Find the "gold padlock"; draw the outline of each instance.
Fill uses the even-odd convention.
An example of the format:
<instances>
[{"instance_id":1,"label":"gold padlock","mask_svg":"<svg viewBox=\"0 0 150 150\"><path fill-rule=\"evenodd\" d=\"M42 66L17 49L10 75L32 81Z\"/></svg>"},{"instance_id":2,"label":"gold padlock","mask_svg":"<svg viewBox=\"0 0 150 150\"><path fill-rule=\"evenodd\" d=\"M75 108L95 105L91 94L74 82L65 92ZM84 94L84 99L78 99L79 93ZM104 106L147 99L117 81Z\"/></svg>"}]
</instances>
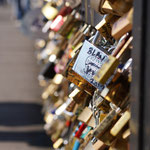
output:
<instances>
[{"instance_id":1,"label":"gold padlock","mask_svg":"<svg viewBox=\"0 0 150 150\"><path fill-rule=\"evenodd\" d=\"M75 102L79 104L80 103L83 101L87 100L91 98L91 96L84 91L83 90L79 90L77 87L74 91L71 92L73 93L70 93L69 97L75 101Z\"/></svg>"},{"instance_id":2,"label":"gold padlock","mask_svg":"<svg viewBox=\"0 0 150 150\"><path fill-rule=\"evenodd\" d=\"M96 10L94 11L96 11L102 14L111 14L119 16L121 16L129 10L132 6L132 0L128 1L122 0L91 0L90 3L92 8Z\"/></svg>"},{"instance_id":3,"label":"gold padlock","mask_svg":"<svg viewBox=\"0 0 150 150\"><path fill-rule=\"evenodd\" d=\"M112 27L113 23L119 18L116 16L114 16L109 14L105 16L102 20L103 21L101 21L97 24L95 28L100 32L102 36L106 38L106 40L107 40L112 43L113 43L112 38L113 38L111 34Z\"/></svg>"},{"instance_id":4,"label":"gold padlock","mask_svg":"<svg viewBox=\"0 0 150 150\"><path fill-rule=\"evenodd\" d=\"M102 83L100 84L105 84L108 79L109 78L111 74L113 74L115 70L119 64L119 60L114 57L110 55L107 62L103 64L99 71L97 73L94 78L96 81Z\"/></svg>"},{"instance_id":5,"label":"gold padlock","mask_svg":"<svg viewBox=\"0 0 150 150\"><path fill-rule=\"evenodd\" d=\"M90 108L87 107L86 106L78 117L78 120L87 124L87 123L91 117L93 113Z\"/></svg>"},{"instance_id":6,"label":"gold padlock","mask_svg":"<svg viewBox=\"0 0 150 150\"><path fill-rule=\"evenodd\" d=\"M118 49L120 48L113 50L115 51L112 55L112 57L110 54L108 61L102 65L102 66L99 70L94 77L94 78L96 81L102 83L100 84L105 84L107 80L111 77L118 66L119 64L120 59L122 59L123 55L124 54L131 43L133 39L132 35L131 37L128 38L127 36L127 41L125 42L123 41L124 44L119 47L122 49ZM116 57L113 56L117 55L116 56ZM120 43L119 44L120 46Z\"/></svg>"},{"instance_id":7,"label":"gold padlock","mask_svg":"<svg viewBox=\"0 0 150 150\"><path fill-rule=\"evenodd\" d=\"M129 11L129 10L132 6L132 2L128 2L124 0L105 0L105 1L101 7L101 12L105 14L105 13L109 13L114 15L121 16L125 14L125 13Z\"/></svg>"},{"instance_id":8,"label":"gold padlock","mask_svg":"<svg viewBox=\"0 0 150 150\"><path fill-rule=\"evenodd\" d=\"M132 24L133 20L133 8L131 8L129 12L124 15L115 22L112 27L112 36L117 40L121 37L126 33L132 30L132 26L133 22Z\"/></svg>"},{"instance_id":9,"label":"gold padlock","mask_svg":"<svg viewBox=\"0 0 150 150\"><path fill-rule=\"evenodd\" d=\"M96 88L94 87L87 81L79 75L72 70L72 68L74 64L79 53L79 50L72 59L68 65L64 73L63 74L67 79L68 80L76 85L83 90L85 90L88 94L92 95L94 92Z\"/></svg>"},{"instance_id":10,"label":"gold padlock","mask_svg":"<svg viewBox=\"0 0 150 150\"><path fill-rule=\"evenodd\" d=\"M58 13L58 10L54 7L50 4L52 3L46 3L46 5L42 8L42 12L45 17L49 20L51 20L55 18Z\"/></svg>"},{"instance_id":11,"label":"gold padlock","mask_svg":"<svg viewBox=\"0 0 150 150\"><path fill-rule=\"evenodd\" d=\"M114 136L116 136L126 124L129 120L131 117L131 115L129 111L126 111L115 124L110 131L110 133Z\"/></svg>"}]
</instances>

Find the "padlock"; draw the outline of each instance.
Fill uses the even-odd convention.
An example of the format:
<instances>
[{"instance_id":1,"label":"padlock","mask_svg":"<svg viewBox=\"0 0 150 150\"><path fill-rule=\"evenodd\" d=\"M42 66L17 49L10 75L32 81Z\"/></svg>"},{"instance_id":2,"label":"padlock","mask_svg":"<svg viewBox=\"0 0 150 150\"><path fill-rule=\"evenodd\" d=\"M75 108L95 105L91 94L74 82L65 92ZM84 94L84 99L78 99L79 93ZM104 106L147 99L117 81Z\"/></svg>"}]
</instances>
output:
<instances>
[{"instance_id":1,"label":"padlock","mask_svg":"<svg viewBox=\"0 0 150 150\"><path fill-rule=\"evenodd\" d=\"M76 47L78 43L82 42L83 41L85 36L87 36L84 34L88 32L85 31L86 29L89 30L88 27L88 25L86 23L81 27L82 28L78 30L78 31L69 42L69 45L71 45L71 47ZM91 26L89 26L89 27L90 27Z\"/></svg>"},{"instance_id":2,"label":"padlock","mask_svg":"<svg viewBox=\"0 0 150 150\"><path fill-rule=\"evenodd\" d=\"M117 40L121 37L126 33L132 30L132 26L133 22L132 24L133 20L132 22L133 18L133 8L131 8L129 12L124 15L115 22L112 27L112 31L111 33L113 37Z\"/></svg>"},{"instance_id":3,"label":"padlock","mask_svg":"<svg viewBox=\"0 0 150 150\"><path fill-rule=\"evenodd\" d=\"M63 17L71 13L72 11L72 9L68 3L65 3L65 4L60 10L58 14L59 15L63 16Z\"/></svg>"},{"instance_id":4,"label":"padlock","mask_svg":"<svg viewBox=\"0 0 150 150\"><path fill-rule=\"evenodd\" d=\"M73 27L80 25L81 21L80 22L80 18L76 18L76 13L77 13L75 10L73 11L72 12L70 15L68 15L65 21L61 26L58 31L59 34L65 37L66 36L67 36L70 31L71 31Z\"/></svg>"},{"instance_id":5,"label":"padlock","mask_svg":"<svg viewBox=\"0 0 150 150\"><path fill-rule=\"evenodd\" d=\"M87 107L86 106L78 117L78 120L85 123L86 124L87 124L91 117L93 113L92 112L90 108Z\"/></svg>"},{"instance_id":6,"label":"padlock","mask_svg":"<svg viewBox=\"0 0 150 150\"><path fill-rule=\"evenodd\" d=\"M130 37L122 47L119 51L120 52L117 52L118 50L117 48L117 51L115 50L114 49L115 53L112 54L117 56L116 57L112 56L109 56L108 61L105 61L107 62L102 65L102 66L97 72L94 78L96 81L102 83L100 84L105 84L111 76L112 75L113 75L115 71L119 64L119 60L120 62L122 58L123 60L123 54L124 56L127 51L128 53L128 50L127 49L132 41L133 37Z\"/></svg>"},{"instance_id":7,"label":"padlock","mask_svg":"<svg viewBox=\"0 0 150 150\"><path fill-rule=\"evenodd\" d=\"M113 38L111 34L112 27L113 23L119 18L116 16L114 16L109 14L105 16L104 16L102 20L97 24L95 28L99 31L102 36L106 38L106 40L108 40L112 45L114 43Z\"/></svg>"},{"instance_id":8,"label":"padlock","mask_svg":"<svg viewBox=\"0 0 150 150\"><path fill-rule=\"evenodd\" d=\"M90 30L94 30L95 29L90 26L92 25L88 25L86 24L80 29L82 30L78 30L80 31L76 33L78 34L74 34L76 35L71 39L70 40L68 46L65 51L64 55L63 55L61 60L59 62L55 67L57 73L62 73L62 70L63 72L65 67L66 67L68 60L72 58L75 54L75 53L82 45L82 41L86 38L84 37L89 36L90 32Z\"/></svg>"},{"instance_id":9,"label":"padlock","mask_svg":"<svg viewBox=\"0 0 150 150\"><path fill-rule=\"evenodd\" d=\"M73 135L75 135L73 136L79 139L82 134L82 133L86 127L86 124L81 122L79 122L78 126L75 131Z\"/></svg>"},{"instance_id":10,"label":"padlock","mask_svg":"<svg viewBox=\"0 0 150 150\"><path fill-rule=\"evenodd\" d=\"M102 64L103 64L107 61L108 57L108 55L104 53L102 48L98 48L86 40L85 41L83 45L75 62L72 69L73 69L73 71L80 75L80 76L86 80L95 87L101 90L105 87L104 86L95 81L93 78L98 70L99 69L101 68ZM94 37L93 42L94 43L96 42L99 35L99 34L98 30Z\"/></svg>"},{"instance_id":11,"label":"padlock","mask_svg":"<svg viewBox=\"0 0 150 150\"><path fill-rule=\"evenodd\" d=\"M76 85L83 90L84 90L91 95L94 91L96 89L91 85L93 84L91 84L82 77L76 73L76 72L72 70L76 60L80 51L80 50L81 49L77 50L74 56L70 62L69 63L64 73L63 74L69 81L74 83ZM87 27L88 30L85 31L88 33L90 28L90 25L88 29Z\"/></svg>"},{"instance_id":12,"label":"padlock","mask_svg":"<svg viewBox=\"0 0 150 150\"><path fill-rule=\"evenodd\" d=\"M98 126L99 127L95 128L93 133L94 137L95 137L103 142L107 145L108 145L108 146L112 144L112 143L115 139L115 137L110 134L110 128L114 125L116 121L116 116L119 114L115 111L117 110L111 110L107 115Z\"/></svg>"},{"instance_id":13,"label":"padlock","mask_svg":"<svg viewBox=\"0 0 150 150\"><path fill-rule=\"evenodd\" d=\"M94 77L94 79L102 84L105 84L108 79L109 79L110 75L112 75L113 74L115 69L117 68L119 64L119 60L114 57L110 55L108 59L102 66L99 71L98 71Z\"/></svg>"},{"instance_id":14,"label":"padlock","mask_svg":"<svg viewBox=\"0 0 150 150\"><path fill-rule=\"evenodd\" d=\"M93 143L92 143L94 150L104 150L108 147L100 140L97 140Z\"/></svg>"},{"instance_id":15,"label":"padlock","mask_svg":"<svg viewBox=\"0 0 150 150\"><path fill-rule=\"evenodd\" d=\"M115 124L110 131L110 133L114 136L116 136L127 123L131 117L131 115L129 111L128 111L124 112L124 113Z\"/></svg>"},{"instance_id":16,"label":"padlock","mask_svg":"<svg viewBox=\"0 0 150 150\"><path fill-rule=\"evenodd\" d=\"M101 12L105 14L106 13L115 14L113 15L121 16L125 14L125 13L129 11L129 10L132 6L132 2L128 1L130 2L128 2L124 0L105 0L105 1L101 7Z\"/></svg>"},{"instance_id":17,"label":"padlock","mask_svg":"<svg viewBox=\"0 0 150 150\"><path fill-rule=\"evenodd\" d=\"M71 112L72 112L76 104L76 103L73 99L68 106L67 105L66 111Z\"/></svg>"},{"instance_id":18,"label":"padlock","mask_svg":"<svg viewBox=\"0 0 150 150\"><path fill-rule=\"evenodd\" d=\"M42 7L42 12L45 17L49 20L51 20L55 18L58 13L58 12L57 8L53 7L51 3L46 3L46 5L44 5L43 9Z\"/></svg>"},{"instance_id":19,"label":"padlock","mask_svg":"<svg viewBox=\"0 0 150 150\"><path fill-rule=\"evenodd\" d=\"M59 138L53 145L54 150L55 149L58 149L63 143L64 140L61 138Z\"/></svg>"},{"instance_id":20,"label":"padlock","mask_svg":"<svg viewBox=\"0 0 150 150\"><path fill-rule=\"evenodd\" d=\"M58 15L53 21L50 26L50 28L51 30L56 32L59 31L59 30L62 26L64 24L65 20L63 17L64 16Z\"/></svg>"},{"instance_id":21,"label":"padlock","mask_svg":"<svg viewBox=\"0 0 150 150\"><path fill-rule=\"evenodd\" d=\"M69 97L75 101L75 102L79 104L80 103L83 101L88 100L92 97L84 91L83 90L79 90L77 87L74 91L71 92L73 93L70 93Z\"/></svg>"},{"instance_id":22,"label":"padlock","mask_svg":"<svg viewBox=\"0 0 150 150\"><path fill-rule=\"evenodd\" d=\"M131 132L130 129L127 129L124 133L123 131L122 137L123 139L127 139L129 136L130 134L131 136Z\"/></svg>"},{"instance_id":23,"label":"padlock","mask_svg":"<svg viewBox=\"0 0 150 150\"><path fill-rule=\"evenodd\" d=\"M128 2L124 0L91 0L90 3L92 8L96 10L94 11L96 11L102 14L111 14L119 16L121 16L129 10L132 6L132 1L128 1Z\"/></svg>"},{"instance_id":24,"label":"padlock","mask_svg":"<svg viewBox=\"0 0 150 150\"><path fill-rule=\"evenodd\" d=\"M129 84L128 79L127 77L122 75L121 73L117 73L115 77L113 78L117 78L115 80L113 79L107 87L107 92L105 96L104 94L104 97L107 101L112 102L116 105L119 106L123 103L125 99L128 95L129 91Z\"/></svg>"},{"instance_id":25,"label":"padlock","mask_svg":"<svg viewBox=\"0 0 150 150\"><path fill-rule=\"evenodd\" d=\"M103 120L99 125L94 131L93 135L97 138L101 137L105 131L109 128L110 125L114 124L115 119L113 118L115 118L117 114L115 110L111 110L109 113Z\"/></svg>"}]
</instances>

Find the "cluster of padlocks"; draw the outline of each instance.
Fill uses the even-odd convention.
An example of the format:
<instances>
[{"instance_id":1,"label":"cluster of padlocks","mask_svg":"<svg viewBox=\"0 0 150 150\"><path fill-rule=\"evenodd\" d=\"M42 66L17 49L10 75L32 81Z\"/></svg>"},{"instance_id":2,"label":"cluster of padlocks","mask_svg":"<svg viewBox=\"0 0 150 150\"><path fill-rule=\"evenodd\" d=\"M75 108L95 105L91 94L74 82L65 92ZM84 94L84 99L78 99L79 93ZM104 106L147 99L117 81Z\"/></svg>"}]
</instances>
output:
<instances>
[{"instance_id":1,"label":"cluster of padlocks","mask_svg":"<svg viewBox=\"0 0 150 150\"><path fill-rule=\"evenodd\" d=\"M91 0L89 4L89 0L84 0L85 10L82 9L82 1L78 0L63 0L54 0L46 3L41 10L42 13L46 19L46 22L42 29L43 32L48 33L48 40L37 40L35 44L36 48L36 56L41 67L41 71L38 78L40 84L44 89L42 94L43 104L43 109L45 124L44 128L53 142L53 149L78 150L129 150L129 137L130 133L129 122L131 116L130 109L130 85L132 78L132 61L131 54L133 37L131 32L132 30L133 6L133 0ZM95 27L85 21L88 16L87 12L89 8L97 12L101 20ZM91 18L93 17L91 12Z\"/></svg>"}]
</instances>

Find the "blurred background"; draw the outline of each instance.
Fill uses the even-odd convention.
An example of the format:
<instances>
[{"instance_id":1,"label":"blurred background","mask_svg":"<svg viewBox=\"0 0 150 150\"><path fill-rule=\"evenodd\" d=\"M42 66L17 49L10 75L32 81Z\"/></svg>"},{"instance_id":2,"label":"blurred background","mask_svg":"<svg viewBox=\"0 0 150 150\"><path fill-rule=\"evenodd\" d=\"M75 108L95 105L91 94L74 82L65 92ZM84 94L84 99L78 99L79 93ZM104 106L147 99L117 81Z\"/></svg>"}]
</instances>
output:
<instances>
[{"instance_id":1,"label":"blurred background","mask_svg":"<svg viewBox=\"0 0 150 150\"><path fill-rule=\"evenodd\" d=\"M0 0L0 145L1 149L6 150L20 150L18 149L26 150L44 150L49 149L50 145L50 140L44 131L43 126L43 117L41 113L41 105L42 101L40 97L41 90L39 84L38 86L37 77L39 72L39 68L37 65L35 56L34 51L34 39L31 35L35 36L39 33L31 34L30 36L28 27L31 21L25 17L29 11L34 8L38 13L38 9L41 5L41 1L34 2L35 6L31 5L31 1L27 0L21 0L23 1L15 0L10 0L8 1L4 0ZM23 20L27 22L27 24L22 25ZM33 14L32 12L27 15L35 14L33 10Z\"/></svg>"}]
</instances>

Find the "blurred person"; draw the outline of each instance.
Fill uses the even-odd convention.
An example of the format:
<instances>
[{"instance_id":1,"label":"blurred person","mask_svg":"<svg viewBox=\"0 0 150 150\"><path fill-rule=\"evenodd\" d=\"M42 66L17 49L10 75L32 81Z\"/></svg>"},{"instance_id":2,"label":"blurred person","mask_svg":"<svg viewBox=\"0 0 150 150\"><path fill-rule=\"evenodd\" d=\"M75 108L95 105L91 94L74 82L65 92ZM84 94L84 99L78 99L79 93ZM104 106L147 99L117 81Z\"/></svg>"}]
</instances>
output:
<instances>
[{"instance_id":1,"label":"blurred person","mask_svg":"<svg viewBox=\"0 0 150 150\"><path fill-rule=\"evenodd\" d=\"M12 2L15 13L15 16L17 20L21 20L30 9L30 0L13 0L13 2Z\"/></svg>"},{"instance_id":2,"label":"blurred person","mask_svg":"<svg viewBox=\"0 0 150 150\"><path fill-rule=\"evenodd\" d=\"M0 0L0 5L2 5L6 4L6 0Z\"/></svg>"}]
</instances>

